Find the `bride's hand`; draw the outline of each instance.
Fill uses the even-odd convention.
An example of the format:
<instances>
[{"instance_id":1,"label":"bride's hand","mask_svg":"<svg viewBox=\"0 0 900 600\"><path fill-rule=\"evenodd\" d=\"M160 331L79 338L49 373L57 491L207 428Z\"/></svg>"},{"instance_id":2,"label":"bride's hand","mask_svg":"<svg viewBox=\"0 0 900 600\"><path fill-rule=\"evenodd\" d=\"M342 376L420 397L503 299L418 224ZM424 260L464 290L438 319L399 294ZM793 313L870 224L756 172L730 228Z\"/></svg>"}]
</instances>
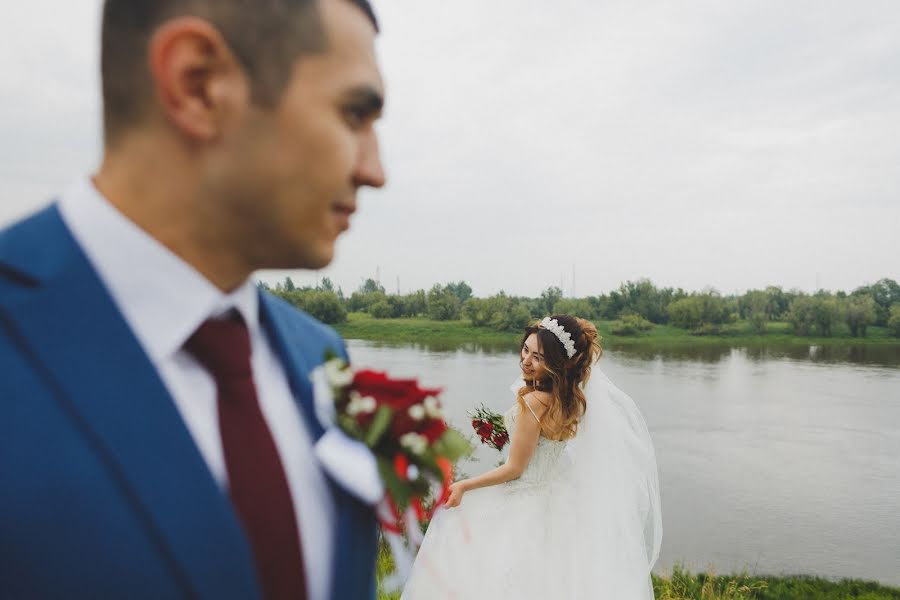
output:
<instances>
[{"instance_id":1,"label":"bride's hand","mask_svg":"<svg viewBox=\"0 0 900 600\"><path fill-rule=\"evenodd\" d=\"M457 481L450 485L449 490L449 495L445 505L448 508L458 507L461 502L463 495L465 491L461 481Z\"/></svg>"}]
</instances>

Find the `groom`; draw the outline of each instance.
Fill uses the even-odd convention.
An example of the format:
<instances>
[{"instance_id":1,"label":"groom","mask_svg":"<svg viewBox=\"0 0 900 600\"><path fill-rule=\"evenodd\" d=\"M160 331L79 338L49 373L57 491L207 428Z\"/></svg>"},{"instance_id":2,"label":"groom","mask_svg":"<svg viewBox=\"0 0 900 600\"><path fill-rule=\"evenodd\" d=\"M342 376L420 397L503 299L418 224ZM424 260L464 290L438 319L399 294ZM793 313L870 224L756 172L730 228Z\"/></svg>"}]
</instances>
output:
<instances>
[{"instance_id":1,"label":"groom","mask_svg":"<svg viewBox=\"0 0 900 600\"><path fill-rule=\"evenodd\" d=\"M359 492L343 487L315 456L324 425L316 419L308 375L329 350L344 353L342 340L328 328L256 288L249 277L258 268L318 269L331 262L336 237L348 227L360 186L381 187L384 180L373 123L380 114L384 92L374 53L375 17L365 0L105 0L102 31L102 73L105 153L98 173L78 181L51 205L0 234L0 598L275 598L344 599L373 598L376 531L372 509Z\"/></svg>"}]
</instances>

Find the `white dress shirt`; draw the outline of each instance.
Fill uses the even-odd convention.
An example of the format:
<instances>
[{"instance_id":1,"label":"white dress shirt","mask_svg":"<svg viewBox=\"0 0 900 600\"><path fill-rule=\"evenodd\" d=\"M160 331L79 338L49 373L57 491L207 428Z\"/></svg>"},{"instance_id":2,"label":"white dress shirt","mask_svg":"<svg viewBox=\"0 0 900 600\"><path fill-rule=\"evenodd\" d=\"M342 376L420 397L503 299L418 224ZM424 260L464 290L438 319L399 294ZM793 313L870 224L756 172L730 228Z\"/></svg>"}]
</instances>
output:
<instances>
[{"instance_id":1,"label":"white dress shirt","mask_svg":"<svg viewBox=\"0 0 900 600\"><path fill-rule=\"evenodd\" d=\"M328 485L313 452L312 442L280 361L260 324L257 289L250 279L234 291L225 295L189 265L119 212L96 189L88 177L76 182L59 200L61 215L100 277L170 393L210 471L223 490L227 489L227 475L217 419L217 396L214 378L182 347L189 337L208 318L219 316L235 308L249 326L252 368L261 410L271 432L285 470L296 512L310 600L324 600L330 595L334 510Z\"/></svg>"}]
</instances>

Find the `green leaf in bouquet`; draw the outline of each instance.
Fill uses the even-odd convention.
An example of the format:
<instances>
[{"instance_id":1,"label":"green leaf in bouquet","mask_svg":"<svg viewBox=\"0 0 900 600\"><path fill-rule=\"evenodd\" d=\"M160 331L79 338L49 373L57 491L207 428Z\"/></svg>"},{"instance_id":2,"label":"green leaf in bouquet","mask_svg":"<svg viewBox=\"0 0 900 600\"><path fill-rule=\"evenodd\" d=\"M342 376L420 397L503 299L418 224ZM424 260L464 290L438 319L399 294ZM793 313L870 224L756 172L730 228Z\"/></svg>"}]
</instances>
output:
<instances>
[{"instance_id":1,"label":"green leaf in bouquet","mask_svg":"<svg viewBox=\"0 0 900 600\"><path fill-rule=\"evenodd\" d=\"M390 425L391 420L393 413L392 409L386 406L382 406L377 411L370 426L365 438L365 442L370 448L374 448L377 444L381 437Z\"/></svg>"},{"instance_id":2,"label":"green leaf in bouquet","mask_svg":"<svg viewBox=\"0 0 900 600\"><path fill-rule=\"evenodd\" d=\"M394 501L400 511L404 510L408 505L410 500L409 493L410 489L408 485L400 479L395 471L391 462L380 457L377 459L378 469L387 492Z\"/></svg>"},{"instance_id":3,"label":"green leaf in bouquet","mask_svg":"<svg viewBox=\"0 0 900 600\"><path fill-rule=\"evenodd\" d=\"M344 414L338 414L337 420L339 427L352 438L357 439L362 439L362 432L356 420L348 415Z\"/></svg>"},{"instance_id":4,"label":"green leaf in bouquet","mask_svg":"<svg viewBox=\"0 0 900 600\"><path fill-rule=\"evenodd\" d=\"M462 457L471 454L474 448L463 435L453 428L448 428L440 438L435 443L434 450L436 454L444 456L452 462L456 461Z\"/></svg>"}]
</instances>

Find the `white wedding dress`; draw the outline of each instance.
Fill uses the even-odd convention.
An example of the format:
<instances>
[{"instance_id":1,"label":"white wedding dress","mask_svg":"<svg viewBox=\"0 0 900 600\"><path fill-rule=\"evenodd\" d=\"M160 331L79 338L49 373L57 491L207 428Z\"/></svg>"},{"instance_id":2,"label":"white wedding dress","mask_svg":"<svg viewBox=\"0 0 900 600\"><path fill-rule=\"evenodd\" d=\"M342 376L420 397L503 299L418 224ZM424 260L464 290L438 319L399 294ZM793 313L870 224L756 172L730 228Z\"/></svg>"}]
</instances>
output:
<instances>
[{"instance_id":1,"label":"white wedding dress","mask_svg":"<svg viewBox=\"0 0 900 600\"><path fill-rule=\"evenodd\" d=\"M569 442L540 438L530 461L519 480L466 492L459 507L439 510L429 526L401 598L405 600L532 599L653 600L650 571L658 555L662 531L655 455L644 421L632 401L596 369L586 390L587 410L576 438ZM534 418L515 404L503 415L508 432L514 437L517 419ZM516 382L511 389L516 392L523 382Z\"/></svg>"}]
</instances>

